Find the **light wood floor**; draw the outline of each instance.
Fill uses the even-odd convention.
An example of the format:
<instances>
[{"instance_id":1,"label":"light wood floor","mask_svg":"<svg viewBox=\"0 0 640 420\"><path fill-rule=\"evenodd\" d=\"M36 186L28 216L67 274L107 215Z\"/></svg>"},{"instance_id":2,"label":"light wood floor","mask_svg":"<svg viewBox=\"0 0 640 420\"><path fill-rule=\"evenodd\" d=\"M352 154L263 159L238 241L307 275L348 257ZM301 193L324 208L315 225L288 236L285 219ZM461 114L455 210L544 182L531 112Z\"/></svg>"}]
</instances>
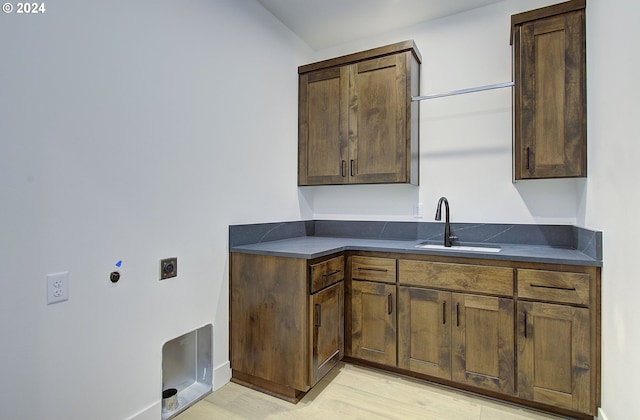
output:
<instances>
[{"instance_id":1,"label":"light wood floor","mask_svg":"<svg viewBox=\"0 0 640 420\"><path fill-rule=\"evenodd\" d=\"M347 364L340 363L297 404L292 404L231 382L200 401L175 418L181 420L242 419L365 419L383 419L492 420L558 419L553 416L439 387L397 376L392 374Z\"/></svg>"}]
</instances>

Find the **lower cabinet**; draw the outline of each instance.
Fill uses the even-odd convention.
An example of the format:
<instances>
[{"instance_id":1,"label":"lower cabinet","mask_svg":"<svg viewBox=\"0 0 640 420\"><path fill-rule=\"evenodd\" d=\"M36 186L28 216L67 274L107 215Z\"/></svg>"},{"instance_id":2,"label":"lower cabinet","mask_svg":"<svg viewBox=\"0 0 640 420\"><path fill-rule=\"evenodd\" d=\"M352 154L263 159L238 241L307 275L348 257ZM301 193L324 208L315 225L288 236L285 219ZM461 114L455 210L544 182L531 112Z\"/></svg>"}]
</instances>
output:
<instances>
[{"instance_id":1,"label":"lower cabinet","mask_svg":"<svg viewBox=\"0 0 640 420\"><path fill-rule=\"evenodd\" d=\"M599 370L592 334L592 323L593 315L590 308L574 306L571 304L589 304L590 288L590 276L583 273L566 273L543 271L519 270L519 293L531 299L569 303L551 303L532 301L518 302L517 322L518 393L521 398L557 407L595 415L594 395L598 395L598 385L593 375Z\"/></svg>"},{"instance_id":2,"label":"lower cabinet","mask_svg":"<svg viewBox=\"0 0 640 420\"><path fill-rule=\"evenodd\" d=\"M342 358L342 354L344 350L344 282L341 281L312 295L313 320L313 338L311 383L316 384L334 366L336 361Z\"/></svg>"},{"instance_id":3,"label":"lower cabinet","mask_svg":"<svg viewBox=\"0 0 640 420\"><path fill-rule=\"evenodd\" d=\"M343 357L344 341L344 259L343 255L312 261L303 259L263 255L232 253L230 272L230 357L233 381L265 392L293 402L297 401L331 369Z\"/></svg>"},{"instance_id":4,"label":"lower cabinet","mask_svg":"<svg viewBox=\"0 0 640 420\"><path fill-rule=\"evenodd\" d=\"M230 287L230 356L233 380L295 402L339 362L346 350L349 359L453 386L572 417L596 416L600 400L600 268L519 262L354 251L313 260L250 254L231 254Z\"/></svg>"},{"instance_id":5,"label":"lower cabinet","mask_svg":"<svg viewBox=\"0 0 640 420\"><path fill-rule=\"evenodd\" d=\"M506 394L514 394L514 365L514 299L453 293L452 304L453 319L452 324L452 379L456 382L478 387Z\"/></svg>"},{"instance_id":6,"label":"lower cabinet","mask_svg":"<svg viewBox=\"0 0 640 420\"><path fill-rule=\"evenodd\" d=\"M398 287L398 367L419 373L445 379L451 379L451 292L409 287Z\"/></svg>"},{"instance_id":7,"label":"lower cabinet","mask_svg":"<svg viewBox=\"0 0 640 420\"><path fill-rule=\"evenodd\" d=\"M513 299L507 299L409 287L399 287L398 298L398 367L412 371L469 385L512 395L514 391L514 348Z\"/></svg>"},{"instance_id":8,"label":"lower cabinet","mask_svg":"<svg viewBox=\"0 0 640 420\"><path fill-rule=\"evenodd\" d=\"M362 281L352 281L352 337L352 355L358 358L385 365L396 366L396 322L395 303L396 289L395 285L380 283L374 283Z\"/></svg>"}]
</instances>

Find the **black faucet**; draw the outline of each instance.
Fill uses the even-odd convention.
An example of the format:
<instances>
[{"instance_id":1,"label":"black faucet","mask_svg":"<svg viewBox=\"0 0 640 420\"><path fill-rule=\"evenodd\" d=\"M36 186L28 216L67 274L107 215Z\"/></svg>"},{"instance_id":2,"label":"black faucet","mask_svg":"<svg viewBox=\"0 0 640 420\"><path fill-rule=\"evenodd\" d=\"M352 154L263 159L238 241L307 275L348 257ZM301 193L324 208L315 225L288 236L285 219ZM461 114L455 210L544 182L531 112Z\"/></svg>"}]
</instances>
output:
<instances>
[{"instance_id":1,"label":"black faucet","mask_svg":"<svg viewBox=\"0 0 640 420\"><path fill-rule=\"evenodd\" d=\"M441 209L443 201L445 205L445 218L444 241L444 247L452 247L452 241L458 237L451 235L449 204L446 197L441 197L438 202L437 209L435 217L435 220L440 221L441 219Z\"/></svg>"}]
</instances>

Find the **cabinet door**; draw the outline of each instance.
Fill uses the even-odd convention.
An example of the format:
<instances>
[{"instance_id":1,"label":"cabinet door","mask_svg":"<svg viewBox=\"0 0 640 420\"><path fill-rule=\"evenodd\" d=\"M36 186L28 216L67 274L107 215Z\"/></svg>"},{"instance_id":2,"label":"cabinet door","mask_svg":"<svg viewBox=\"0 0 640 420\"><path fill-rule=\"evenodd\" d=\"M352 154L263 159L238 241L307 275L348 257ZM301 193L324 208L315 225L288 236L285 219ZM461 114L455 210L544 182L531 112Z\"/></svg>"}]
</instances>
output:
<instances>
[{"instance_id":1,"label":"cabinet door","mask_svg":"<svg viewBox=\"0 0 640 420\"><path fill-rule=\"evenodd\" d=\"M591 367L590 346L589 309L561 305L532 302L518 302L518 335L517 340L518 370L518 382L519 396L526 399L563 408L595 415L590 398L590 371Z\"/></svg>"},{"instance_id":2,"label":"cabinet door","mask_svg":"<svg viewBox=\"0 0 640 420\"><path fill-rule=\"evenodd\" d=\"M344 351L344 282L340 282L312 295L312 307L313 333L312 370L311 377L313 386L342 358Z\"/></svg>"},{"instance_id":3,"label":"cabinet door","mask_svg":"<svg viewBox=\"0 0 640 420\"><path fill-rule=\"evenodd\" d=\"M351 183L384 183L407 182L407 158L408 142L406 125L408 93L406 84L407 76L407 58L411 53L404 53L365 61L349 66L350 75L349 114L349 177Z\"/></svg>"},{"instance_id":4,"label":"cabinet door","mask_svg":"<svg viewBox=\"0 0 640 420\"><path fill-rule=\"evenodd\" d=\"M514 388L515 367L514 362L514 333L513 316L514 306L512 299L461 294L454 293L452 300L453 323L452 328L452 379L457 382L479 387L503 393L513 394Z\"/></svg>"},{"instance_id":5,"label":"cabinet door","mask_svg":"<svg viewBox=\"0 0 640 420\"><path fill-rule=\"evenodd\" d=\"M516 81L514 162L516 179L539 178L586 177L586 55L584 9L525 23L515 32L515 73Z\"/></svg>"},{"instance_id":6,"label":"cabinet door","mask_svg":"<svg viewBox=\"0 0 640 420\"><path fill-rule=\"evenodd\" d=\"M347 184L349 179L347 175L348 165L347 129L348 77L347 69L345 66L325 69L301 75L299 79L299 164L298 185Z\"/></svg>"},{"instance_id":7,"label":"cabinet door","mask_svg":"<svg viewBox=\"0 0 640 420\"><path fill-rule=\"evenodd\" d=\"M451 380L451 293L447 292L425 289L405 287L400 287L398 293L398 367L411 371Z\"/></svg>"},{"instance_id":8,"label":"cabinet door","mask_svg":"<svg viewBox=\"0 0 640 420\"><path fill-rule=\"evenodd\" d=\"M395 285L357 281L352 281L352 356L390 366L396 366L396 328L395 297L396 289Z\"/></svg>"}]
</instances>

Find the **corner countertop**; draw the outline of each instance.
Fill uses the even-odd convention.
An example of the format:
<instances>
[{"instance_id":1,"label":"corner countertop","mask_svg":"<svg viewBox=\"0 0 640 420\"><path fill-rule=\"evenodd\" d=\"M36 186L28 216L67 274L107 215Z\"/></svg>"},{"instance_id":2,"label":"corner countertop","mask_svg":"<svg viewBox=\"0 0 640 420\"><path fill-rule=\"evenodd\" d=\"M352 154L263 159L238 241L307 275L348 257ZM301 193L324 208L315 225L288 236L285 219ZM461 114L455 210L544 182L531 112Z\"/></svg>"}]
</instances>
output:
<instances>
[{"instance_id":1,"label":"corner countertop","mask_svg":"<svg viewBox=\"0 0 640 420\"><path fill-rule=\"evenodd\" d=\"M578 250L572 248L544 245L499 243L494 245L501 247L499 252L467 251L448 249L425 249L415 247L426 240L399 240L306 236L300 236L291 238L234 246L230 247L230 252L267 255L307 259L312 259L344 251L369 251L399 253L460 257L487 259L589 266L602 266L602 261L592 257ZM462 243L462 245L478 245L470 244Z\"/></svg>"}]
</instances>

